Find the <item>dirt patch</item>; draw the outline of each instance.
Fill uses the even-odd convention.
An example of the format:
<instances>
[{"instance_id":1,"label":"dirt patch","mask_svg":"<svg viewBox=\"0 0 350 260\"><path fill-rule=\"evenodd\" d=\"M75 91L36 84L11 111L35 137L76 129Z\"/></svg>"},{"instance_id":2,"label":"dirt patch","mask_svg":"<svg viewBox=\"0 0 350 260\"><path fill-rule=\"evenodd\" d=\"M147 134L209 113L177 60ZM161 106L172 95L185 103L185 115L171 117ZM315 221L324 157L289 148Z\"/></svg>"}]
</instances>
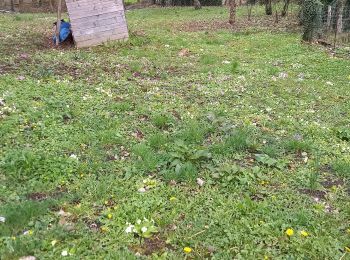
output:
<instances>
[{"instance_id":1,"label":"dirt patch","mask_svg":"<svg viewBox=\"0 0 350 260\"><path fill-rule=\"evenodd\" d=\"M26 195L27 199L35 201L41 201L45 200L50 199L50 198L55 199L62 196L66 191L67 190L60 188L58 188L54 191L49 193L45 192L36 192L30 193Z\"/></svg>"},{"instance_id":2,"label":"dirt patch","mask_svg":"<svg viewBox=\"0 0 350 260\"><path fill-rule=\"evenodd\" d=\"M145 239L143 243L140 245L136 245L130 246L130 248L133 252L138 253L142 255L147 255L147 256L151 255L156 252L159 253L163 252L166 249L171 249L170 245L166 244L166 241L158 235L148 239Z\"/></svg>"},{"instance_id":3,"label":"dirt patch","mask_svg":"<svg viewBox=\"0 0 350 260\"><path fill-rule=\"evenodd\" d=\"M327 193L324 191L308 189L299 189L299 191L300 193L308 195L316 199L325 199Z\"/></svg>"},{"instance_id":4,"label":"dirt patch","mask_svg":"<svg viewBox=\"0 0 350 260\"><path fill-rule=\"evenodd\" d=\"M336 186L343 186L345 184L344 181L335 177L328 177L325 181L321 182L321 183L323 187L328 189L333 187Z\"/></svg>"},{"instance_id":5,"label":"dirt patch","mask_svg":"<svg viewBox=\"0 0 350 260\"><path fill-rule=\"evenodd\" d=\"M259 17L254 17L249 21L245 17L237 19L235 26L231 26L228 22L228 20L218 19L209 20L203 21L194 21L186 22L181 24L175 23L172 27L177 31L193 32L202 31L232 30L234 32L238 32L245 31L248 29L258 30L279 31L298 31L300 27L297 18L293 16L289 16L284 18L281 18L279 22L275 24L275 18L271 16L263 16Z\"/></svg>"}]
</instances>

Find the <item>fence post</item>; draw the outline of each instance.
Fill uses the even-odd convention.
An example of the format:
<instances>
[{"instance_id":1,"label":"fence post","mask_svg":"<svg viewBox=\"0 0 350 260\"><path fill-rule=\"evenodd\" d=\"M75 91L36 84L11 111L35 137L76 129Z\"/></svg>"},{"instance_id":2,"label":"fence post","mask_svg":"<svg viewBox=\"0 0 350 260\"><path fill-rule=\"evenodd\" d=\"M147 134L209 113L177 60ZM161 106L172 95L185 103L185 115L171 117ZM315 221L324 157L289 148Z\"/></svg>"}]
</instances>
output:
<instances>
[{"instance_id":1,"label":"fence post","mask_svg":"<svg viewBox=\"0 0 350 260\"><path fill-rule=\"evenodd\" d=\"M62 1L63 0L58 0L57 12L57 16L56 33L56 46L58 46L60 42L59 38L60 34L61 20Z\"/></svg>"}]
</instances>

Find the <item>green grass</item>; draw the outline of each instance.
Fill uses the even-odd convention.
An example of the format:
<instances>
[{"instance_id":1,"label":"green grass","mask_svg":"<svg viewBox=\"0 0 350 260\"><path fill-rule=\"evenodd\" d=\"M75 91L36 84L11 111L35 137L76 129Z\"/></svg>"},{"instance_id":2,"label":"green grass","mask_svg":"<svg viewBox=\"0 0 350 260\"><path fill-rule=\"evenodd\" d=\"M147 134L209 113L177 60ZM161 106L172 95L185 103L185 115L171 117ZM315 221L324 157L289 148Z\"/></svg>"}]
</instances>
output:
<instances>
[{"instance_id":1,"label":"green grass","mask_svg":"<svg viewBox=\"0 0 350 260\"><path fill-rule=\"evenodd\" d=\"M223 23L227 18L227 9L218 7L205 7L198 11L188 8L161 8L134 10L126 13L131 37L128 42L115 42L88 49L53 49L49 47L51 25L55 17L49 14L3 14L0 18L0 216L7 218L0 224L0 259L12 259L32 255L40 259L60 259L62 251L67 251L70 259L135 259L139 253L145 259L346 259L350 257L344 247L350 247L349 146L349 82L350 60L331 56L321 47L301 43L298 31L284 30L285 21L267 28L262 7L254 10L255 24L233 32ZM158 232L149 239L143 239L125 232L127 222L133 224L144 218L153 219ZM238 23L245 22L246 8L238 8ZM289 228L294 229L294 235L288 238L285 232ZM192 247L192 252L186 256L183 247ZM309 237L300 236L302 230L308 231ZM334 186L322 184L331 180ZM186 55L178 55L186 48Z\"/></svg>"}]
</instances>

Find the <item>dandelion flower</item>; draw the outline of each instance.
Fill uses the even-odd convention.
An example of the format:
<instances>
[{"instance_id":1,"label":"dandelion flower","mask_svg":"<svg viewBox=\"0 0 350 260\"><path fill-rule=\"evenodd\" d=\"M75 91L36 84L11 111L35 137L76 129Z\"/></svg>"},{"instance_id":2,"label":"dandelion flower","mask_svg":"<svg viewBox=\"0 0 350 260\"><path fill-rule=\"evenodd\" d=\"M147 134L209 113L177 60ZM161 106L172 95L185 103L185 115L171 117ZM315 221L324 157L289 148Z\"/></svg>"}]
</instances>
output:
<instances>
[{"instance_id":1,"label":"dandelion flower","mask_svg":"<svg viewBox=\"0 0 350 260\"><path fill-rule=\"evenodd\" d=\"M108 230L108 228L104 226L102 226L101 229L102 232L107 232Z\"/></svg>"},{"instance_id":2,"label":"dandelion flower","mask_svg":"<svg viewBox=\"0 0 350 260\"><path fill-rule=\"evenodd\" d=\"M111 218L113 217L111 213L107 215L108 220L109 219L113 219Z\"/></svg>"},{"instance_id":3,"label":"dandelion flower","mask_svg":"<svg viewBox=\"0 0 350 260\"><path fill-rule=\"evenodd\" d=\"M146 227L142 227L141 230L143 233L147 232L148 228Z\"/></svg>"},{"instance_id":4,"label":"dandelion flower","mask_svg":"<svg viewBox=\"0 0 350 260\"><path fill-rule=\"evenodd\" d=\"M175 197L170 197L169 201L170 200L172 202L176 201L178 199Z\"/></svg>"},{"instance_id":5,"label":"dandelion flower","mask_svg":"<svg viewBox=\"0 0 350 260\"><path fill-rule=\"evenodd\" d=\"M306 237L310 235L304 230L301 230L303 231L300 231L301 236Z\"/></svg>"},{"instance_id":6,"label":"dandelion flower","mask_svg":"<svg viewBox=\"0 0 350 260\"><path fill-rule=\"evenodd\" d=\"M285 232L286 235L289 236L289 237L294 235L294 230L292 228L288 228Z\"/></svg>"},{"instance_id":7,"label":"dandelion flower","mask_svg":"<svg viewBox=\"0 0 350 260\"><path fill-rule=\"evenodd\" d=\"M183 249L184 253L188 254L192 252L192 248L188 247L186 247Z\"/></svg>"},{"instance_id":8,"label":"dandelion flower","mask_svg":"<svg viewBox=\"0 0 350 260\"><path fill-rule=\"evenodd\" d=\"M56 240L52 240L51 243L52 246L55 246L56 245L58 241Z\"/></svg>"}]
</instances>

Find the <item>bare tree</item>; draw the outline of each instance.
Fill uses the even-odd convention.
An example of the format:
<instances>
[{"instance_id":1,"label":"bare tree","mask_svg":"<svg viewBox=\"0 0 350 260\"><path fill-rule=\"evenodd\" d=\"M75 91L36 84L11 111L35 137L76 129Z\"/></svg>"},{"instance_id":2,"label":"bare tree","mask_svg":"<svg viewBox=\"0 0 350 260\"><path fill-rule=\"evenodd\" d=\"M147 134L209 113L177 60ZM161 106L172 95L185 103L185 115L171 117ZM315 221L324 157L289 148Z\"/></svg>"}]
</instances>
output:
<instances>
[{"instance_id":1,"label":"bare tree","mask_svg":"<svg viewBox=\"0 0 350 260\"><path fill-rule=\"evenodd\" d=\"M196 10L201 9L202 5L201 7L201 4L199 0L194 0L194 6Z\"/></svg>"},{"instance_id":2,"label":"bare tree","mask_svg":"<svg viewBox=\"0 0 350 260\"><path fill-rule=\"evenodd\" d=\"M231 26L235 25L236 19L236 1L234 0L229 0L229 24L233 25Z\"/></svg>"}]
</instances>

